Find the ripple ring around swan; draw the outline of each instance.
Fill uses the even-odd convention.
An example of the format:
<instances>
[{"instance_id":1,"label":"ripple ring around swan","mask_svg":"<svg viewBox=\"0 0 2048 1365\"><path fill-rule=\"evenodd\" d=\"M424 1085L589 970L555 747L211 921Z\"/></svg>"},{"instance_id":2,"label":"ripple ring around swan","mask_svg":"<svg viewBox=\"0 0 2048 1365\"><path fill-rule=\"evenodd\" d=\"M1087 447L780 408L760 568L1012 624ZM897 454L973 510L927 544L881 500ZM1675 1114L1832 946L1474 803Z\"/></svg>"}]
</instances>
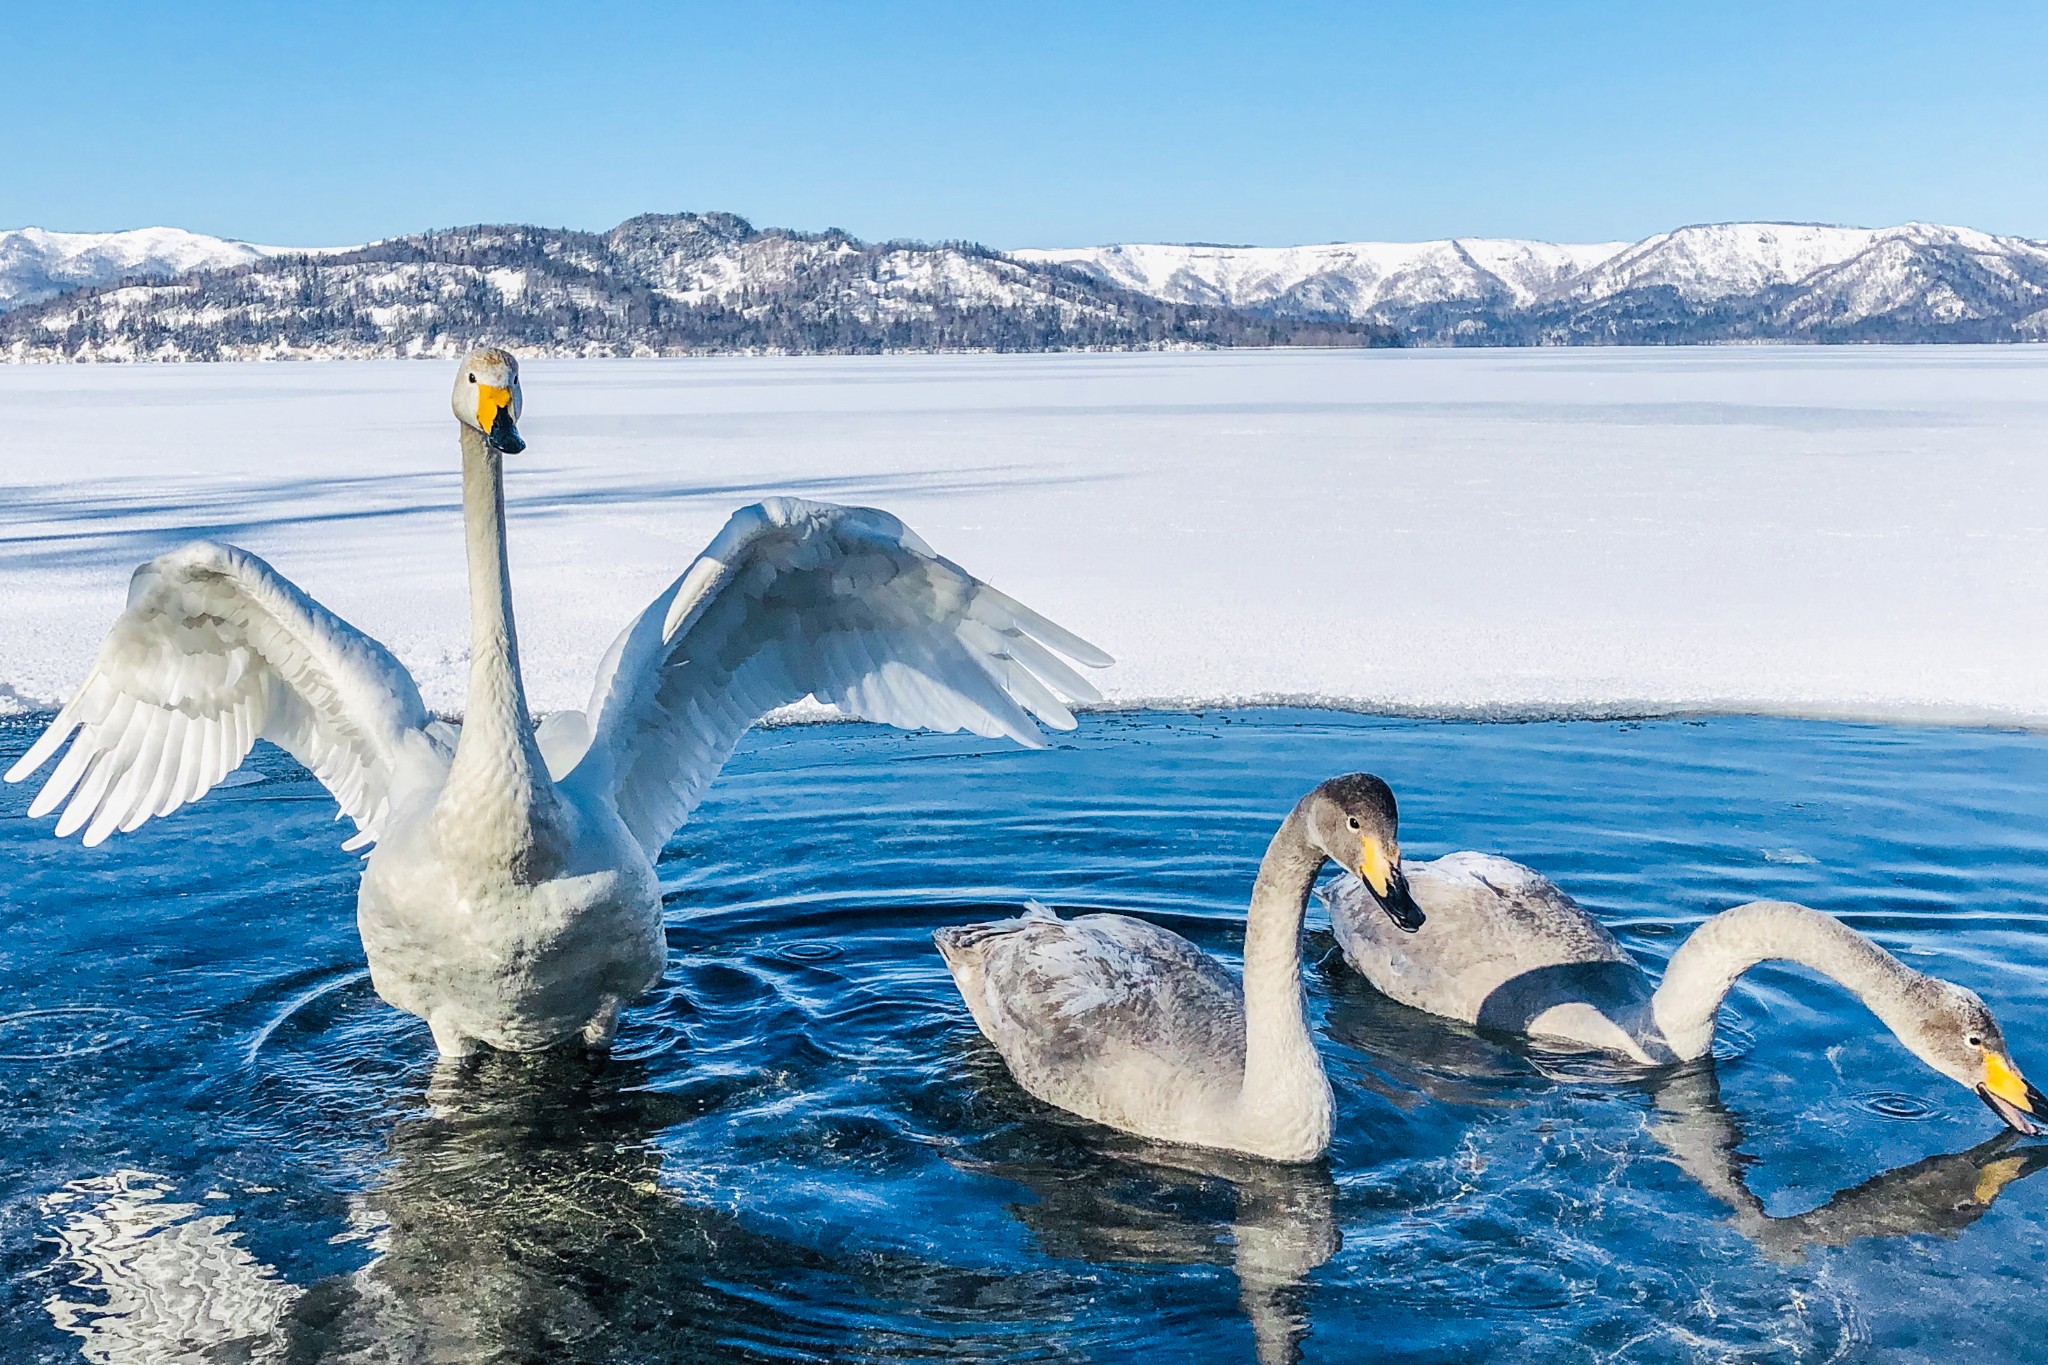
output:
<instances>
[{"instance_id":1,"label":"ripple ring around swan","mask_svg":"<svg viewBox=\"0 0 2048 1365\"><path fill-rule=\"evenodd\" d=\"M151 1023L146 1016L117 1008L97 1006L57 1006L0 1015L0 1062L48 1062L107 1053L131 1045Z\"/></svg>"},{"instance_id":2,"label":"ripple ring around swan","mask_svg":"<svg viewBox=\"0 0 2048 1365\"><path fill-rule=\"evenodd\" d=\"M266 1044L299 1012L324 997L367 978L369 973L366 967L345 972L302 991L293 997L259 1029L250 1041L244 1056L245 1065L255 1067Z\"/></svg>"}]
</instances>

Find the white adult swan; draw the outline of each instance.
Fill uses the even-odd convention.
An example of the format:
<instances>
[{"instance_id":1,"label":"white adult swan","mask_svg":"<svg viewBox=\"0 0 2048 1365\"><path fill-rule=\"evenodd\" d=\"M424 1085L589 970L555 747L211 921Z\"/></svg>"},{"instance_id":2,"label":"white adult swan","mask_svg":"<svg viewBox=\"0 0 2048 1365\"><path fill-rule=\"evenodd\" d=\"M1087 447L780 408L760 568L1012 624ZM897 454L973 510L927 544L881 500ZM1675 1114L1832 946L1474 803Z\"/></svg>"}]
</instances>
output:
<instances>
[{"instance_id":1,"label":"white adult swan","mask_svg":"<svg viewBox=\"0 0 2048 1365\"><path fill-rule=\"evenodd\" d=\"M1148 922L1113 914L1090 914L1067 922L1035 904L1020 918L939 929L933 936L976 1023L1026 1092L1085 1118L1145 1137L1297 1163L1313 1161L1327 1149L1331 1125L1331 1092L1305 1020L1300 973L1299 933L1313 882L1327 859L1354 873L1390 922L1413 930L1420 922L1398 870L1398 816L1392 793L1377 776L1353 774L1323 782L1297 804L1271 840L1252 892L1246 923L1243 984L1184 937Z\"/></svg>"},{"instance_id":2,"label":"white adult swan","mask_svg":"<svg viewBox=\"0 0 2048 1365\"><path fill-rule=\"evenodd\" d=\"M1989 1007L1972 991L1916 971L1834 917L1790 902L1760 901L1725 910L1701 923L1673 956L1656 985L1607 930L1552 881L1505 858L1463 851L1404 869L1428 922L1413 936L1388 933L1363 885L1339 877L1324 895L1344 958L1383 994L1411 1007L1478 1026L1606 1052L1648 1067L1694 1060L1710 1052L1720 1003L1742 973L1767 960L1789 960L1824 975L1851 991L1925 1064L1971 1089L2012 1129L2031 1134L2048 1115L2048 1099L2022 1078Z\"/></svg>"},{"instance_id":3,"label":"white adult swan","mask_svg":"<svg viewBox=\"0 0 2048 1365\"><path fill-rule=\"evenodd\" d=\"M478 1042L519 1051L580 1037L593 1046L609 1043L621 1007L660 979L666 957L654 861L749 726L763 713L811 694L856 715L901 726L973 732L1043 746L1026 708L1055 729L1075 725L1058 695L1091 701L1097 694L1058 654L1098 667L1105 654L944 560L886 512L777 498L737 512L701 556L622 633L600 665L588 713L552 718L537 738L520 680L504 539L502 457L525 449L515 427L522 400L515 358L490 347L464 357L451 398L460 429L473 636L467 712L459 733L428 715L411 676L382 646L323 608L251 553L200 541L143 565L85 684L6 777L20 781L77 737L29 809L33 817L64 807L56 832L93 844L196 799L240 764L258 737L273 741L315 772L359 830L345 848L374 843L359 889L359 926L376 990L392 1005L425 1018L443 1055L460 1056Z\"/></svg>"}]
</instances>

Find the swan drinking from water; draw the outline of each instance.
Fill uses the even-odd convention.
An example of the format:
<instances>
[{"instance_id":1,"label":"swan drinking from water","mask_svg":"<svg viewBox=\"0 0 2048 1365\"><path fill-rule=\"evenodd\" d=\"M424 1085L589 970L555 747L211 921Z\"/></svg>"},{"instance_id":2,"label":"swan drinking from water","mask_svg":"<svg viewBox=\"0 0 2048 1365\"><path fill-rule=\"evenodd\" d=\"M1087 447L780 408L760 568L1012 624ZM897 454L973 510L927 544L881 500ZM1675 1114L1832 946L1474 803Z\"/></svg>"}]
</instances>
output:
<instances>
[{"instance_id":1,"label":"swan drinking from water","mask_svg":"<svg viewBox=\"0 0 2048 1365\"><path fill-rule=\"evenodd\" d=\"M1701 923L1673 956L1656 985L1607 930L1555 884L1527 867L1496 856L1462 852L1405 868L1412 891L1428 920L1415 935L1388 933L1368 888L1346 877L1333 883L1325 897L1344 958L1378 990L1403 1004L1470 1024L1606 1052L1649 1066L1689 1061L1710 1053L1720 1002L1742 974L1766 960L1792 960L1850 989L1923 1063L1972 1090L2012 1129L2033 1134L2048 1117L2048 1098L2021 1077L1995 1017L1975 992L1912 969L1868 938L1827 914L1788 902L1758 901L1722 912Z\"/></svg>"},{"instance_id":2,"label":"swan drinking from water","mask_svg":"<svg viewBox=\"0 0 2048 1365\"><path fill-rule=\"evenodd\" d=\"M778 497L738 512L687 571L625 629L600 665L589 709L532 725L519 669L505 542L503 458L521 453L519 366L507 351L485 347L466 354L454 380L473 624L468 706L460 731L428 714L412 677L381 645L325 609L257 557L233 546L199 541L138 567L120 615L80 690L6 777L21 781L72 742L29 810L36 817L63 807L56 831L95 844L195 800L240 764L258 738L271 740L312 770L358 828L347 848L374 843L360 887L358 922L376 990L393 1005L425 1018L443 1055L460 1056L476 1044L530 1051L575 1038L607 1045L622 1006L660 979L666 955L654 861L750 725L765 712L811 695L871 720L1044 743L1027 710L1057 729L1075 724L1060 696L1091 701L1096 693L1061 657L1101 667L1109 657L937 555L888 513Z\"/></svg>"},{"instance_id":3,"label":"swan drinking from water","mask_svg":"<svg viewBox=\"0 0 2048 1365\"><path fill-rule=\"evenodd\" d=\"M1390 923L1411 931L1422 923L1399 872L1397 812L1392 793L1377 776L1354 774L1323 782L1298 803L1274 835L1260 867L1247 914L1242 984L1186 938L1156 925L1121 915L1093 914L1066 921L1035 905L1020 918L940 929L933 936L975 1021L1024 1089L1047 1102L1113 1128L1151 1138L1292 1162L1312 1162L1326 1150L1331 1132L1331 1093L1304 1016L1298 937L1315 877L1328 860L1348 870Z\"/></svg>"}]
</instances>

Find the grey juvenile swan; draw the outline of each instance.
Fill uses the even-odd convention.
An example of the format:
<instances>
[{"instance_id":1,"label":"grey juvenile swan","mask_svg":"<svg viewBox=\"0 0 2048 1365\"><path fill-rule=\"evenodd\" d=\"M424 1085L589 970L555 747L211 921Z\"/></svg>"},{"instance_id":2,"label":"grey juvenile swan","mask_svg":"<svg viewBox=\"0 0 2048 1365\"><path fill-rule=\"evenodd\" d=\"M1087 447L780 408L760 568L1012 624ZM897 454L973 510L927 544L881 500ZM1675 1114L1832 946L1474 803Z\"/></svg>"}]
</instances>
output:
<instances>
[{"instance_id":1,"label":"grey juvenile swan","mask_svg":"<svg viewBox=\"0 0 2048 1365\"><path fill-rule=\"evenodd\" d=\"M2048 1115L2048 1098L2021 1077L1993 1013L1969 989L1920 973L1832 916L1790 902L1758 901L1721 912L1699 925L1674 955L1657 985L1605 928L1548 878L1505 858L1464 851L1404 869L1428 922L1413 936L1387 932L1367 887L1339 877L1324 895L1344 958L1383 994L1412 1007L1478 1026L1603 1051L1649 1067L1689 1061L1709 1054L1720 1004L1738 977L1769 959L1794 961L1837 982L1857 996L1923 1063L1974 1091L2011 1129L2034 1134Z\"/></svg>"},{"instance_id":2,"label":"grey juvenile swan","mask_svg":"<svg viewBox=\"0 0 2048 1365\"><path fill-rule=\"evenodd\" d=\"M81 689L6 777L21 781L73 741L28 813L63 810L55 831L94 844L198 798L240 764L260 737L281 746L325 783L358 831L346 848L373 843L359 888L358 923L375 988L391 1005L426 1018L441 1053L459 1057L478 1043L522 1052L577 1038L597 1047L610 1043L621 1006L659 981L667 957L654 862L747 729L765 712L812 695L852 714L900 726L971 731L1043 747L1028 710L1056 729L1075 725L1058 695L1093 700L1096 692L1059 655L1100 667L1109 656L936 555L900 521L880 511L776 498L737 512L688 570L625 628L599 666L588 712L559 714L537 733L521 683L504 536L503 457L521 453L519 367L506 351L482 347L463 357L451 397L460 439L472 630L468 708L460 730L431 718L410 675L383 647L318 604L256 556L230 545L199 541L138 567L127 600Z\"/></svg>"},{"instance_id":3,"label":"grey juvenile swan","mask_svg":"<svg viewBox=\"0 0 2048 1365\"><path fill-rule=\"evenodd\" d=\"M1294 807L1270 842L1252 892L1247 917L1242 984L1188 940L1155 924L1115 914L1091 914L1064 921L1036 904L1020 918L940 929L933 936L978 1027L999 1052L1018 1083L1037 1098L1102 1124L1153 1139L1233 1151L1285 1162L1312 1162L1328 1148L1331 1123L1331 1093L1304 1016L1298 940L1311 885L1327 859L1355 874L1360 889L1390 922L1411 930L1421 923L1399 870L1397 811L1393 794L1379 778L1356 773L1322 782Z\"/></svg>"}]
</instances>

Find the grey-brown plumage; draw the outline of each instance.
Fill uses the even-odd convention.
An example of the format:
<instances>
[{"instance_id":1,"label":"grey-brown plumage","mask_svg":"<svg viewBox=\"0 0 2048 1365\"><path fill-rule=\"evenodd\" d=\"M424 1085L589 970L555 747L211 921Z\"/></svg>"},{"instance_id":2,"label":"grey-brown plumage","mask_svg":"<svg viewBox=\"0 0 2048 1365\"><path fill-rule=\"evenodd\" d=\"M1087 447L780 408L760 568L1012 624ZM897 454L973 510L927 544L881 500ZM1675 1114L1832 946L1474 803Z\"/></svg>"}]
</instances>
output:
<instances>
[{"instance_id":1,"label":"grey-brown plumage","mask_svg":"<svg viewBox=\"0 0 2048 1365\"><path fill-rule=\"evenodd\" d=\"M1603 927L1551 880L1506 858L1463 852L1406 868L1410 887L1427 920L1415 934L1389 933L1366 887L1340 877L1324 895L1344 958L1378 990L1405 1005L1485 1028L1611 1053L1644 1065L1664 1065L1708 1055L1720 1004L1741 974L1763 961L1788 960L1810 968L1850 990L1925 1064L1971 1089L2011 1128L2029 1134L2048 1113L2048 1099L2021 1078L1995 1018L1975 992L1917 971L1834 917L1790 902L1759 901L1726 910L1701 923L1672 957L1661 982L1655 983Z\"/></svg>"},{"instance_id":2,"label":"grey-brown plumage","mask_svg":"<svg viewBox=\"0 0 2048 1365\"><path fill-rule=\"evenodd\" d=\"M1651 982L1611 934L1550 880L1508 859L1458 852L1433 862L1407 866L1410 890L1425 907L1426 923L1413 934L1383 932L1356 900L1362 889L1340 879L1324 892L1334 931L1347 961L1385 994L1412 1007L1504 1032L1567 1039L1633 1055L1642 1052L1624 1026L1649 1005Z\"/></svg>"},{"instance_id":3,"label":"grey-brown plumage","mask_svg":"<svg viewBox=\"0 0 2048 1365\"><path fill-rule=\"evenodd\" d=\"M1242 985L1193 943L1159 926L1120 915L1092 914L1065 921L1035 903L1019 918L938 930L934 938L976 1023L1025 1090L1049 1103L1105 1125L1149 1137L1294 1162L1314 1160L1326 1149L1330 1131L1330 1091L1303 1016L1298 936L1311 885L1326 859L1379 882L1365 891L1388 917L1415 918L1399 873L1397 815L1391 793L1378 778L1355 774L1323 783L1300 801L1271 840L1250 899Z\"/></svg>"}]
</instances>

